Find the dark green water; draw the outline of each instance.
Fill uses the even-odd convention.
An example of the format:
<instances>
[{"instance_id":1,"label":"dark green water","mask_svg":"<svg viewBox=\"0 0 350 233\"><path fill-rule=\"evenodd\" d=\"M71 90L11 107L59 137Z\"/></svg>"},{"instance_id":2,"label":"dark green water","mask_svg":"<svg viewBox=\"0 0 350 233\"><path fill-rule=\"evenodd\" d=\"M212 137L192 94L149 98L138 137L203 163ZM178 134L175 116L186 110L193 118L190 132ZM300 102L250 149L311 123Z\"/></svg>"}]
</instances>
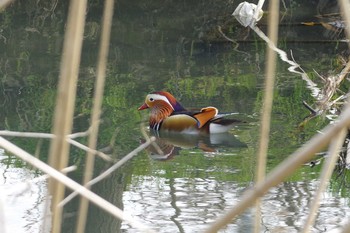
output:
<instances>
[{"instance_id":1,"label":"dark green water","mask_svg":"<svg viewBox=\"0 0 350 233\"><path fill-rule=\"evenodd\" d=\"M137 147L143 140L139 124L146 121L148 112L137 112L147 93L158 90L169 90L187 107L215 106L222 112L239 112L236 117L247 122L239 125L227 135L209 138L181 137L159 139L159 145L172 151L171 156L160 156L149 150L141 153L107 179L95 185L92 190L159 232L199 232L237 202L242 192L253 184L262 100L266 45L254 32L238 25L231 15L237 4L225 1L177 2L172 1L162 2L121 1L117 3L114 18L98 147L110 153L113 158L119 159ZM61 2L53 9L49 3L17 1L1 13L0 38L0 107L0 129L29 132L50 132L54 105L67 9L67 3ZM303 130L297 127L310 112L302 105L303 99L312 105L315 101L311 92L298 74L288 72L286 64L278 60L267 170L272 169L330 121L321 117L310 121ZM278 46L287 52L292 51L294 58L321 87L321 82L313 70L323 75L339 71L338 55L344 52L346 45L335 41L321 25L311 27L301 26L299 22L314 21L316 13L314 2L290 1L282 11L279 42ZM0 151L0 164L0 204L3 208L5 232L38 232L42 223L46 186L46 181L35 182L29 190L22 193L20 183L38 176L40 172L33 169L5 151ZM270 191L264 198L261 223L263 232L296 232L301 230L308 212L308 206L316 189L320 166L304 166L284 183ZM84 131L88 128L96 67L102 2L89 2L74 121L74 132ZM334 177L324 196L314 231L320 232L338 227L350 216L346 173L338 178ZM91 205L86 232L138 232ZM11 141L33 154L37 152L43 161L47 161L48 140L28 139L10 137ZM253 212L249 209L222 232L252 232ZM74 232L79 199L75 198L64 209L63 232ZM85 153L72 146L70 164L78 165L78 170L69 175L77 181L82 181ZM95 174L99 174L112 165L97 158ZM238 40L237 45L225 40L218 30L219 25L228 37ZM264 16L261 28L265 31ZM80 139L83 144L87 139Z\"/></svg>"}]
</instances>

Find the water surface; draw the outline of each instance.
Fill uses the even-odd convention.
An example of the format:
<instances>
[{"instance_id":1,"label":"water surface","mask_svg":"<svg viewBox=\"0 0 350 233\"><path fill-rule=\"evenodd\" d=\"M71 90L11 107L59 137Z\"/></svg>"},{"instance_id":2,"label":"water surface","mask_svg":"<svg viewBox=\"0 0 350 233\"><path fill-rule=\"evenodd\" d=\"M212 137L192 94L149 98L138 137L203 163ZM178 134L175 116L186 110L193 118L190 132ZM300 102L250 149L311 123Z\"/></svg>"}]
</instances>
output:
<instances>
[{"instance_id":1,"label":"water surface","mask_svg":"<svg viewBox=\"0 0 350 233\"><path fill-rule=\"evenodd\" d=\"M165 156L155 152L152 148L142 152L107 179L92 187L95 192L158 232L200 232L227 210L239 202L241 194L252 185L254 178L261 106L263 93L266 44L251 31L238 25L231 15L237 3L218 1L207 1L200 4L185 1L178 4L172 1L140 3L136 1L121 2L116 9L113 27L98 148L108 153L115 159L119 159L144 142L140 128L140 122L146 122L148 113L137 111L147 93L159 90L171 91L186 107L216 106L221 112L236 112L235 117L246 122L238 125L227 134L214 137L199 137L161 136L158 140L159 145L169 153ZM67 5L60 2L53 11L36 10L25 4L16 2L1 15L8 20L1 27L1 34L7 40L0 43L1 55L0 129L19 131L50 132L55 99ZM330 121L322 117L312 120L302 129L297 127L309 113L302 103L303 99L312 105L315 101L305 83L298 74L288 72L286 64L278 60L267 168L268 172ZM288 52L292 50L294 59L299 62L316 83L323 85L314 70L323 75L339 72L339 57L346 49L346 45L336 42L321 25L311 27L301 26L300 22L315 20L315 7L312 2L292 1L282 13L279 42L278 46ZM47 185L45 181L35 182L19 196L17 185L43 174L4 151L0 155L0 181L1 199L6 232L38 232L42 223L44 203ZM308 213L309 205L317 188L320 165L313 167L305 165L283 183L269 191L263 199L262 210L262 232L297 232L301 230ZM101 10L100 5L91 3L87 17L82 62L80 72L74 122L74 133L87 130L89 122L99 38ZM349 194L345 185L348 181L347 174L341 174L337 179L335 175L323 196L318 217L312 232L321 232L334 229L342 225L349 216ZM132 228L91 205L85 232L137 232ZM7 138L46 162L49 140L11 138ZM221 232L251 232L253 228L254 209L248 209ZM74 232L79 199L75 198L64 209L62 232ZM83 175L85 153L72 146L69 165L77 165L78 169L69 176L80 182ZM113 165L97 158L95 176ZM226 35L237 40L237 44L227 41L218 30L218 25ZM263 18L261 29L266 30ZM83 144L87 139L79 139Z\"/></svg>"}]
</instances>

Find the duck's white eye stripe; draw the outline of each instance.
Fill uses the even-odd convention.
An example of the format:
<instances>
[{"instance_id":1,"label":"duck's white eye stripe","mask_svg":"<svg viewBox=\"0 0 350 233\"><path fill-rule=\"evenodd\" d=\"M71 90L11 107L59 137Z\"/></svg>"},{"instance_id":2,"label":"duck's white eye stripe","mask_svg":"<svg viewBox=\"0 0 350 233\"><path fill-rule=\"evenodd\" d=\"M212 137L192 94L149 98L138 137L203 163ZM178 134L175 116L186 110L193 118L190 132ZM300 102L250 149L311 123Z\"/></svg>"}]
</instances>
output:
<instances>
[{"instance_id":1,"label":"duck's white eye stripe","mask_svg":"<svg viewBox=\"0 0 350 233\"><path fill-rule=\"evenodd\" d=\"M148 100L152 102L155 100L161 100L169 104L169 107L170 105L172 109L174 109L172 105L166 97L162 95L156 94L149 94L148 96Z\"/></svg>"}]
</instances>

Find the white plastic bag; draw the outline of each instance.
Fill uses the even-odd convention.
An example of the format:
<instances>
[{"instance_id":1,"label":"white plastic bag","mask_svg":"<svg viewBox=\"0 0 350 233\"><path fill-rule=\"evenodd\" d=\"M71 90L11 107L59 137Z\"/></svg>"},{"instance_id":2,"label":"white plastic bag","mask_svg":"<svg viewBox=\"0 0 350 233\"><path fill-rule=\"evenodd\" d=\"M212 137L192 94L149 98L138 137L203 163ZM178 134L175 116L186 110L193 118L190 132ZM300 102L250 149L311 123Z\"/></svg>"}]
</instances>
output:
<instances>
[{"instance_id":1,"label":"white plastic bag","mask_svg":"<svg viewBox=\"0 0 350 233\"><path fill-rule=\"evenodd\" d=\"M255 25L256 22L260 20L263 15L263 12L260 8L258 14L255 14L257 7L255 4L246 2L241 2L236 9L232 14L237 20L239 22L245 27L249 26L250 25ZM257 18L255 18L255 15L257 15Z\"/></svg>"}]
</instances>

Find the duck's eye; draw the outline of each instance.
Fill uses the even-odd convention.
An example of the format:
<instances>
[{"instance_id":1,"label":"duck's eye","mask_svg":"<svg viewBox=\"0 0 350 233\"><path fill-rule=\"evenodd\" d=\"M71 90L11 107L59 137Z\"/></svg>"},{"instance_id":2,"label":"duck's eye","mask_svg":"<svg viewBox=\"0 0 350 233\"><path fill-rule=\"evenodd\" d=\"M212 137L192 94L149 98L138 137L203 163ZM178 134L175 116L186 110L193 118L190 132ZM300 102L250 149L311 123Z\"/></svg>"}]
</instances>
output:
<instances>
[{"instance_id":1,"label":"duck's eye","mask_svg":"<svg viewBox=\"0 0 350 233\"><path fill-rule=\"evenodd\" d=\"M155 100L152 98L150 98L149 101L153 102Z\"/></svg>"}]
</instances>

